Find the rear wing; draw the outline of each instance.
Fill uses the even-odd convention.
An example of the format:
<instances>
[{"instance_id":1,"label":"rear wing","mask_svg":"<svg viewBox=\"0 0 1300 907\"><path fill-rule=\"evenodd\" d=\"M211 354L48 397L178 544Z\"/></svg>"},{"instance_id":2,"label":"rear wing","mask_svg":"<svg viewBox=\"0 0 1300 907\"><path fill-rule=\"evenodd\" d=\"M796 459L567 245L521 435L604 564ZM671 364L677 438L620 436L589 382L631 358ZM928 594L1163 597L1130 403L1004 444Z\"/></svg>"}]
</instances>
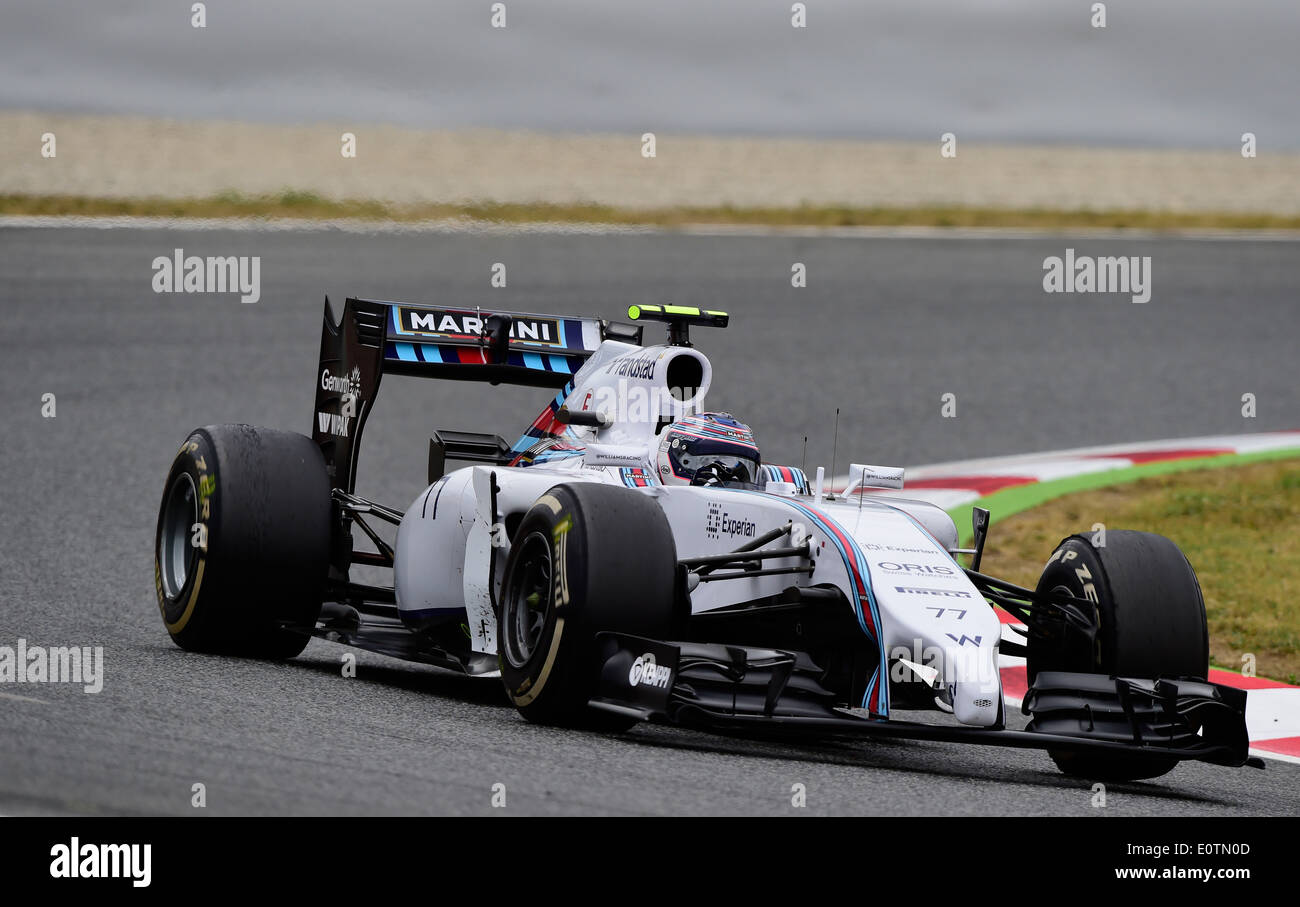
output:
<instances>
[{"instance_id":1,"label":"rear wing","mask_svg":"<svg viewBox=\"0 0 1300 907\"><path fill-rule=\"evenodd\" d=\"M562 389L605 339L641 344L642 327L608 322L601 319L492 310L453 308L349 298L337 323L327 297L321 339L312 438L322 450L333 487L351 493L355 486L356 454L362 432L384 373Z\"/></svg>"}]
</instances>

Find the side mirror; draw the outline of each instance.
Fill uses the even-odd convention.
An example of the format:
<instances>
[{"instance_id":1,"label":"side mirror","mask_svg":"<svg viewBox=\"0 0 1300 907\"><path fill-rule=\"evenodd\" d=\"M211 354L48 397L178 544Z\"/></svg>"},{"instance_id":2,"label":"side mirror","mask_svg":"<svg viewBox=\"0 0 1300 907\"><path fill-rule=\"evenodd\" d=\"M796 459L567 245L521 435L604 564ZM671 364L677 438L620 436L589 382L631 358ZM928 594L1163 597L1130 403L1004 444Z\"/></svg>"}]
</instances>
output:
<instances>
[{"instance_id":1,"label":"side mirror","mask_svg":"<svg viewBox=\"0 0 1300 907\"><path fill-rule=\"evenodd\" d=\"M445 445L439 440L431 438L429 442L428 465L428 483L432 484L445 474L446 450Z\"/></svg>"},{"instance_id":2,"label":"side mirror","mask_svg":"<svg viewBox=\"0 0 1300 907\"><path fill-rule=\"evenodd\" d=\"M984 547L987 537L990 518L990 511L984 508L976 507L972 509L972 521L974 552L971 567L972 571L979 572Z\"/></svg>"}]
</instances>

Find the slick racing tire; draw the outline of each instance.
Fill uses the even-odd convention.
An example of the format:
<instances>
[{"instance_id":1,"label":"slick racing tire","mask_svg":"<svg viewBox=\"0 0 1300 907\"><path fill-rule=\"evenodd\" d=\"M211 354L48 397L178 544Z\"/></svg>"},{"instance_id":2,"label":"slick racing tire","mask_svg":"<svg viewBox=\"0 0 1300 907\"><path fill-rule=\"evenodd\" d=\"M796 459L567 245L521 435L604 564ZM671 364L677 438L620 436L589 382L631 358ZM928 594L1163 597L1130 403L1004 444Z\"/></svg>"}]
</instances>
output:
<instances>
[{"instance_id":1,"label":"slick racing tire","mask_svg":"<svg viewBox=\"0 0 1300 907\"><path fill-rule=\"evenodd\" d=\"M676 555L674 538L666 516L654 500L629 488L592 484L564 484L552 488L529 509L515 533L503 577L497 637L502 679L511 702L527 720L541 724L618 731L632 726L636 721L588 708L595 691L598 667L595 634L606 630L663 640L671 637L674 626Z\"/></svg>"},{"instance_id":2,"label":"slick racing tire","mask_svg":"<svg viewBox=\"0 0 1300 907\"><path fill-rule=\"evenodd\" d=\"M244 425L214 425L195 430L181 447L171 467L163 493L156 530L155 585L163 621L174 642L186 650L270 658L293 658L305 648L321 607L329 559L331 496L321 450L307 437L293 433Z\"/></svg>"},{"instance_id":3,"label":"slick racing tire","mask_svg":"<svg viewBox=\"0 0 1300 907\"><path fill-rule=\"evenodd\" d=\"M1184 554L1170 539L1151 533L1115 529L1106 533L1104 546L1098 547L1088 535L1074 535L1060 542L1037 583L1037 592L1063 591L1090 601L1097 633L1092 647L1081 635L1064 635L1054 641L1031 635L1028 642L1027 669L1031 686L1039 671L1066 671L1141 678L1172 677L1206 678L1208 671L1208 634L1202 593L1194 571ZM1075 753L1048 751L1059 768L1068 775L1096 780L1124 781L1158 777L1170 771L1179 760L1166 757Z\"/></svg>"}]
</instances>

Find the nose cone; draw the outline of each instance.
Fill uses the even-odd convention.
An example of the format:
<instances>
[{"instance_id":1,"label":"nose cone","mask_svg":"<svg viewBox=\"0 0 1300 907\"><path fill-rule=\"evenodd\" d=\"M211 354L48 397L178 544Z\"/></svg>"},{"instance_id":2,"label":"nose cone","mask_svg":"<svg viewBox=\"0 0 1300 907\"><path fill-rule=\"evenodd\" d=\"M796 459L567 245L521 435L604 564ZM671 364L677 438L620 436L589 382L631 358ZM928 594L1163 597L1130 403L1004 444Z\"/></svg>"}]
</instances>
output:
<instances>
[{"instance_id":1,"label":"nose cone","mask_svg":"<svg viewBox=\"0 0 1300 907\"><path fill-rule=\"evenodd\" d=\"M967 725L987 727L996 724L1002 696L1000 674L997 664L997 650L993 647L981 647L959 666L958 677L954 682L952 692L954 715L961 722Z\"/></svg>"}]
</instances>

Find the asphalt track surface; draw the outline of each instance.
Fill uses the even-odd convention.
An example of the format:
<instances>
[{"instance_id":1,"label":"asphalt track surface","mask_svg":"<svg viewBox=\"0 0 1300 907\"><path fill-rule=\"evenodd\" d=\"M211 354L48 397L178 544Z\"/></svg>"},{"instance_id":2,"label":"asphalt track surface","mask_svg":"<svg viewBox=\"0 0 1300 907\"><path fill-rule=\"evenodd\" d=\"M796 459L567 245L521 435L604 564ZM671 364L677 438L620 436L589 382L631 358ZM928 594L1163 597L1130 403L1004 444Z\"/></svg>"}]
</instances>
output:
<instances>
[{"instance_id":1,"label":"asphalt track surface","mask_svg":"<svg viewBox=\"0 0 1300 907\"><path fill-rule=\"evenodd\" d=\"M99 695L58 684L0 686L0 813L191 813L192 784L206 784L208 813L490 813L493 784L505 784L508 812L645 814L1300 814L1300 765L1271 762L1265 772L1185 764L1155 783L1111 785L1104 811L1094 807L1088 785L1063 778L1043 753L904 741L795 744L732 739L646 726L620 738L531 727L512 712L493 681L475 681L361 652L356 679L340 677L341 646L314 641L296 662L272 664L186 654L170 643L156 613L151 562L156 509L172 453L194 425L234 420L308 430L323 293L616 316L630 302L670 302L726 308L735 316L730 330L695 332L716 367L715 402L752 422L770 460L799 462L807 433L810 465L830 460L835 406L842 408L837 460L912 464L1039 449L1300 426L1297 355L1300 246L1293 242L1091 238L886 238L279 233L0 229L0 359L4 386L0 465L0 644L103 645L107 678ZM359 491L402 508L421 490L430 428L489 429L510 435L542 407L544 392L389 379L366 432ZM1155 294L1145 306L1114 296L1044 296L1040 283L1043 258L1072 246L1081 254L1151 255ZM154 295L150 261L178 246L189 254L262 256L262 301L242 306L234 296ZM789 288L792 261L808 264L808 288ZM940 418L940 394L957 394L957 419ZM1259 418L1242 420L1241 394L1256 393ZM508 288L489 287L489 268L507 263ZM41 418L43 393L56 393L57 417ZM807 809L790 806L795 783L807 785Z\"/></svg>"}]
</instances>

